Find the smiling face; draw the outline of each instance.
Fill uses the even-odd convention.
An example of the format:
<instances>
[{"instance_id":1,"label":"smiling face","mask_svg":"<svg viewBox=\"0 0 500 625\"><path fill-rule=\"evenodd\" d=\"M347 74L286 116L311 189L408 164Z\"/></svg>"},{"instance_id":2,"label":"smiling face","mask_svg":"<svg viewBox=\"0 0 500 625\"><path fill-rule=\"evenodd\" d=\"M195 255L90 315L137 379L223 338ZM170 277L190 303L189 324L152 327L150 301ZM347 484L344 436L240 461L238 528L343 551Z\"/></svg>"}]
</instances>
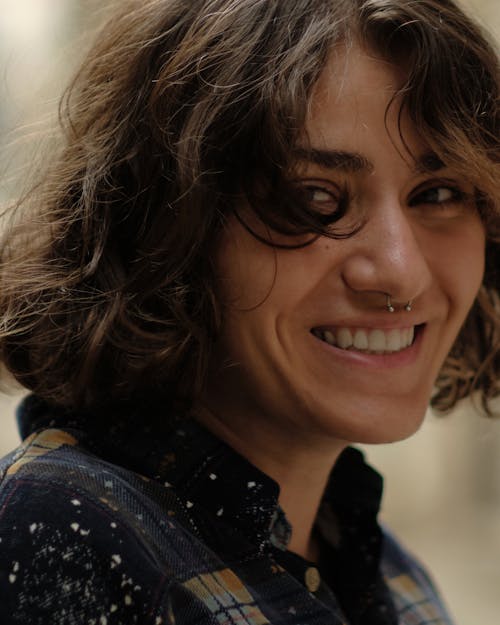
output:
<instances>
[{"instance_id":1,"label":"smiling face","mask_svg":"<svg viewBox=\"0 0 500 625\"><path fill-rule=\"evenodd\" d=\"M304 141L293 180L304 189L314 209L327 213L347 205L347 214L334 227L350 226L363 220L363 228L345 239L317 238L312 244L295 250L274 248L257 240L234 218L230 219L221 239L217 260L220 294L226 306L222 330L212 365L205 403L234 434L251 442L253 431L282 442L300 439L305 446L330 439L363 442L388 442L406 437L418 428L426 410L435 379L474 300L483 276L485 236L482 223L471 199L473 188L430 153L407 118L402 118L402 141L398 126L399 99L388 105L403 81L399 69L356 46L346 55L338 53L327 65L313 93ZM275 242L294 244L295 239L269 232L245 209L241 212L254 230ZM388 310L386 294L390 294L394 313ZM411 300L411 311L404 309Z\"/></svg>"}]
</instances>

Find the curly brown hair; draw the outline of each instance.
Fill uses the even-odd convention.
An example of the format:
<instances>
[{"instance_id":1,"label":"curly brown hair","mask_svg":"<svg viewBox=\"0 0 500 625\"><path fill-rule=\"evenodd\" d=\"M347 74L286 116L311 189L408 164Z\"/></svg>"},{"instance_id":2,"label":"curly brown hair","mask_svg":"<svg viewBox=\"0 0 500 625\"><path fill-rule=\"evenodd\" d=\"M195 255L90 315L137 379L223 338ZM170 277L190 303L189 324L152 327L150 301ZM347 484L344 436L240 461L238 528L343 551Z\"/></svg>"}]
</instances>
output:
<instances>
[{"instance_id":1,"label":"curly brown hair","mask_svg":"<svg viewBox=\"0 0 500 625\"><path fill-rule=\"evenodd\" d=\"M212 256L224 221L244 196L267 226L285 233L314 233L332 237L349 236L334 225L339 216L326 219L309 211L289 182L297 140L303 129L311 92L334 45L356 39L394 63L403 65L408 79L401 92L405 109L429 146L442 161L454 167L476 186L478 205L487 228L487 266L482 289L441 372L433 402L438 409L448 410L460 399L479 389L486 412L500 387L499 214L499 67L497 54L480 29L450 0L191 0L120 0L61 103L62 147L51 159L45 176L17 206L18 218L4 235L1 254L0 291L0 348L2 361L19 382L53 404L99 410L113 402L151 397L190 401L202 390L211 349L224 313L217 294Z\"/></svg>"}]
</instances>

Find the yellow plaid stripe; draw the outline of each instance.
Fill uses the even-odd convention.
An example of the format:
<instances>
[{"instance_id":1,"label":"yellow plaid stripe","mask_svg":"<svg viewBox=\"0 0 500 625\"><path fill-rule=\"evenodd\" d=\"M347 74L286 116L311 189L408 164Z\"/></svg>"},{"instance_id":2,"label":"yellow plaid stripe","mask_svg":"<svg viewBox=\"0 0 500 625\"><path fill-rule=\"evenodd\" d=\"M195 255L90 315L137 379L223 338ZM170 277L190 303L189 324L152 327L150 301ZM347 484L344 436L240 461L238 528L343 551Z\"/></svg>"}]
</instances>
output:
<instances>
[{"instance_id":1,"label":"yellow plaid stripe","mask_svg":"<svg viewBox=\"0 0 500 625\"><path fill-rule=\"evenodd\" d=\"M184 586L204 603L222 625L226 623L241 623L241 625L270 625L268 620L255 604L255 600L239 578L229 568L224 570L199 575L184 582Z\"/></svg>"},{"instance_id":2,"label":"yellow plaid stripe","mask_svg":"<svg viewBox=\"0 0 500 625\"><path fill-rule=\"evenodd\" d=\"M78 442L75 438L66 432L56 429L49 429L41 432L33 434L25 440L20 450L22 455L18 460L11 465L7 471L7 475L14 475L25 465L29 463L35 459L45 455L50 452L55 450L64 445L76 446Z\"/></svg>"},{"instance_id":3,"label":"yellow plaid stripe","mask_svg":"<svg viewBox=\"0 0 500 625\"><path fill-rule=\"evenodd\" d=\"M432 623L432 625L447 625L447 621L443 620L442 614L438 609L435 604L431 602L422 589L409 575L404 574L393 578L386 580L391 591L396 601L401 603L403 607L403 613L400 617L402 625L411 624L415 622L415 616L418 612L419 623ZM409 607L411 614L405 616L404 609L404 605Z\"/></svg>"}]
</instances>

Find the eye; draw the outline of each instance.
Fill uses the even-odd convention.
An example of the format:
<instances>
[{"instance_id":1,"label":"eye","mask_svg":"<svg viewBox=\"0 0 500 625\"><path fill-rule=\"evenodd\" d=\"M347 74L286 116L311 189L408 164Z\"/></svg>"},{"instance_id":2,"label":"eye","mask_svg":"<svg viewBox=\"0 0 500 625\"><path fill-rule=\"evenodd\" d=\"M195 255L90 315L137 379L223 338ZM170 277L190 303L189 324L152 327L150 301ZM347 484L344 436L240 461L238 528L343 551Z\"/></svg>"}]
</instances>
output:
<instances>
[{"instance_id":1,"label":"eye","mask_svg":"<svg viewBox=\"0 0 500 625\"><path fill-rule=\"evenodd\" d=\"M326 202L330 202L332 198L332 194L325 190L320 188L310 187L306 190L308 190L310 197L311 201L316 202L322 203Z\"/></svg>"},{"instance_id":2,"label":"eye","mask_svg":"<svg viewBox=\"0 0 500 625\"><path fill-rule=\"evenodd\" d=\"M431 205L441 210L455 210L458 208L462 209L470 204L470 195L466 193L461 189L455 186L440 183L423 189L418 190L409 198L409 207L417 207L421 205Z\"/></svg>"},{"instance_id":3,"label":"eye","mask_svg":"<svg viewBox=\"0 0 500 625\"><path fill-rule=\"evenodd\" d=\"M300 212L298 218L310 228L310 232L317 234L331 232L330 228L346 216L351 204L351 196L349 186L344 181L340 182L322 178L303 178L291 180L298 202L294 204Z\"/></svg>"},{"instance_id":4,"label":"eye","mask_svg":"<svg viewBox=\"0 0 500 625\"><path fill-rule=\"evenodd\" d=\"M325 187L307 183L302 186L306 201L312 211L325 215L331 215L337 212L340 206L341 200L337 191Z\"/></svg>"}]
</instances>

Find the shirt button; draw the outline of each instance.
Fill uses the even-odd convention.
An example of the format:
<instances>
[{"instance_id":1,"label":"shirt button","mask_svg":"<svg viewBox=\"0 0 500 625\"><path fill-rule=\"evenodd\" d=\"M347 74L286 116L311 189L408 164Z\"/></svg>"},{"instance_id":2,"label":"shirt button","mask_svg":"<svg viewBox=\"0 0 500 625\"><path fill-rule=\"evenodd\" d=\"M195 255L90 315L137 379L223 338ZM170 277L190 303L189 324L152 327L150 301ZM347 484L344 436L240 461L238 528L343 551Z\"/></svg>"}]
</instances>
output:
<instances>
[{"instance_id":1,"label":"shirt button","mask_svg":"<svg viewBox=\"0 0 500 625\"><path fill-rule=\"evenodd\" d=\"M305 582L306 586L309 591L314 593L319 589L321 582L321 578L318 569L315 567L309 567L305 572Z\"/></svg>"}]
</instances>

